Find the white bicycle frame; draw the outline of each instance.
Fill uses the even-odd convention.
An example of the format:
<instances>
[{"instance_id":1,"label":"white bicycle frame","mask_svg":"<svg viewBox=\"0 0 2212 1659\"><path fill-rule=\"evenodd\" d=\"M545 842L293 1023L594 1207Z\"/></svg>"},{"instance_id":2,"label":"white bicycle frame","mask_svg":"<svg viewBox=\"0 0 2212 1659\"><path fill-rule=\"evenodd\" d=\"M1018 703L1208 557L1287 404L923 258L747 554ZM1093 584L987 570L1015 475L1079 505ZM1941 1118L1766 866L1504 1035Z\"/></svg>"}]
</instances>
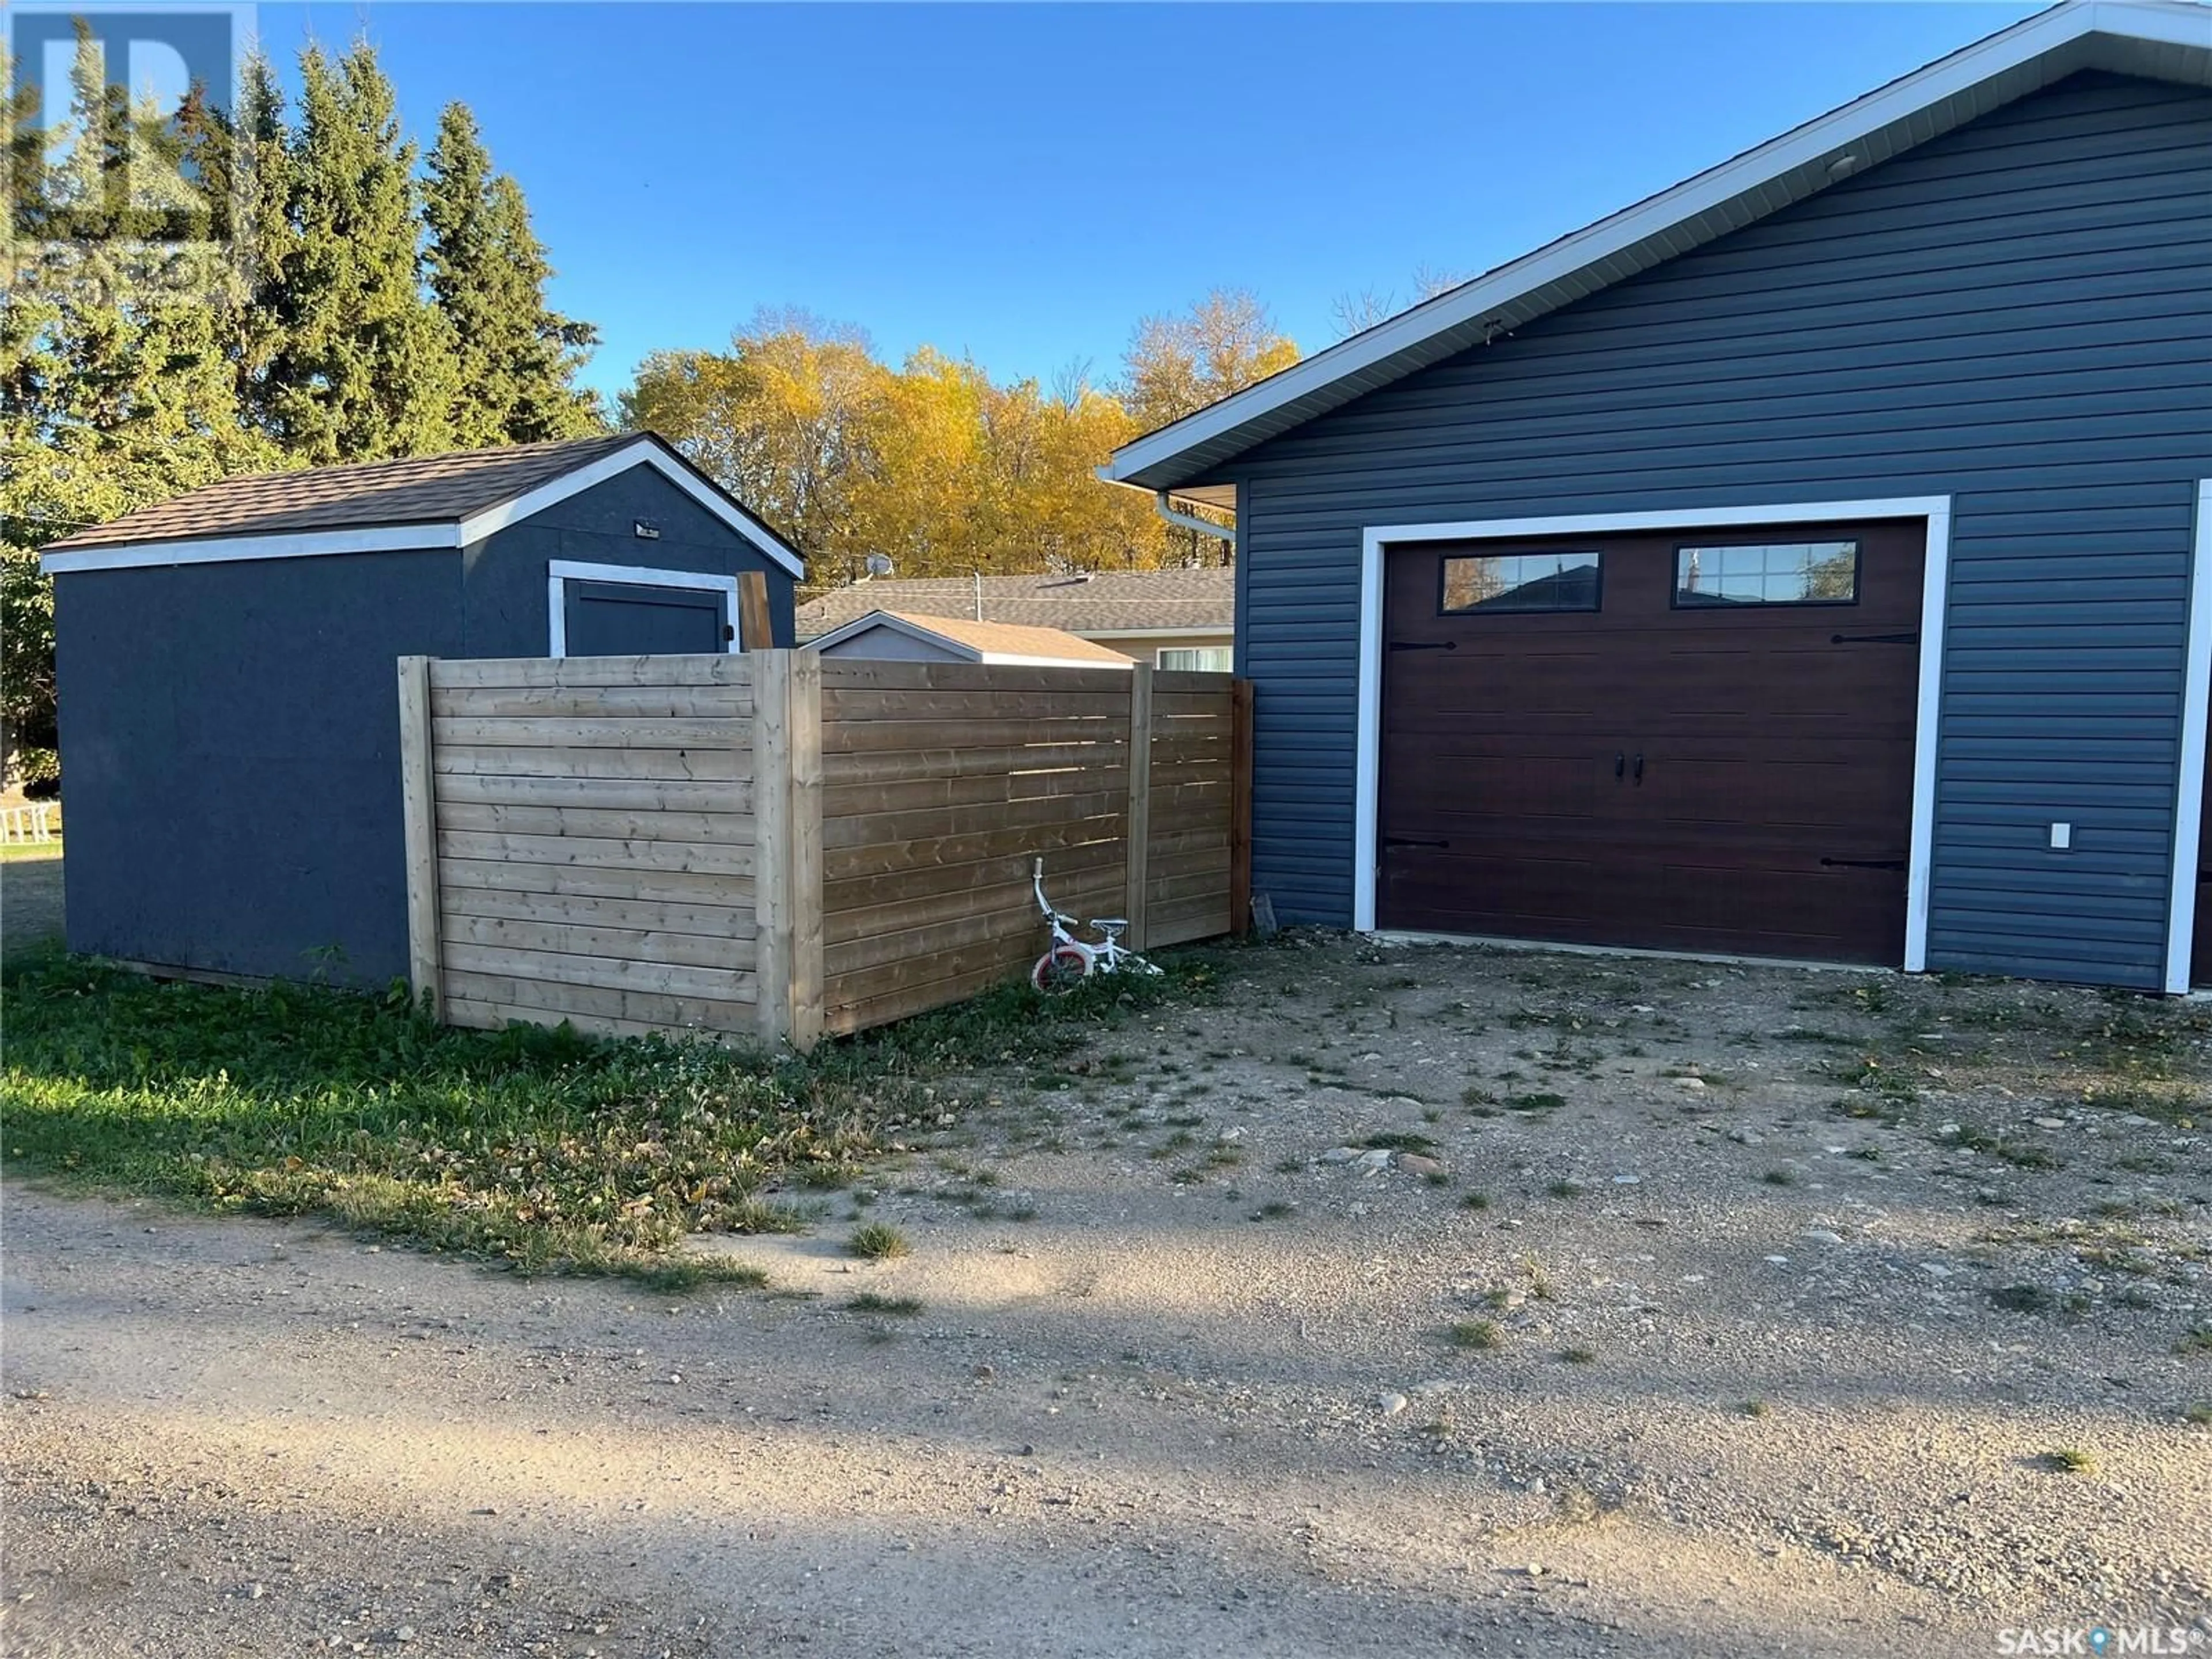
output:
<instances>
[{"instance_id":1,"label":"white bicycle frame","mask_svg":"<svg viewBox=\"0 0 2212 1659\"><path fill-rule=\"evenodd\" d=\"M1054 950L1070 949L1079 953L1085 960L1085 974L1122 971L1125 964L1132 970L1158 975L1163 971L1120 943L1120 929L1127 924L1121 919L1093 920L1085 923L1058 911L1047 896L1042 887L1044 860L1041 856L1034 862L1033 890L1040 909L1048 921ZM1077 938L1068 930L1080 925L1099 929L1104 938L1095 945Z\"/></svg>"}]
</instances>

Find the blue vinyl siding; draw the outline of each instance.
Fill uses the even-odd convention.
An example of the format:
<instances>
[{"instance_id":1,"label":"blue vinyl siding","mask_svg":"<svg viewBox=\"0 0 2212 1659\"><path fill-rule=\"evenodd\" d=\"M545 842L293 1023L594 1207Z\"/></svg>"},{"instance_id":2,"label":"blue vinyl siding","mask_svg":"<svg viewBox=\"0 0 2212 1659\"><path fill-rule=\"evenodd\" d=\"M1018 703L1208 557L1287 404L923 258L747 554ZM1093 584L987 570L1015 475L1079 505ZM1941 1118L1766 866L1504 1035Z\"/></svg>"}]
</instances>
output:
<instances>
[{"instance_id":1,"label":"blue vinyl siding","mask_svg":"<svg viewBox=\"0 0 2212 1659\"><path fill-rule=\"evenodd\" d=\"M1221 469L1238 486L1241 667L1258 684L1254 878L1285 920L1350 922L1360 533L1370 525L1925 495L1954 497L1929 964L2154 987L2164 963L2194 486L2212 467L2212 93L2144 81L2080 75L1744 229L1282 434ZM2072 854L2047 849L2051 820L2075 825Z\"/></svg>"}]
</instances>

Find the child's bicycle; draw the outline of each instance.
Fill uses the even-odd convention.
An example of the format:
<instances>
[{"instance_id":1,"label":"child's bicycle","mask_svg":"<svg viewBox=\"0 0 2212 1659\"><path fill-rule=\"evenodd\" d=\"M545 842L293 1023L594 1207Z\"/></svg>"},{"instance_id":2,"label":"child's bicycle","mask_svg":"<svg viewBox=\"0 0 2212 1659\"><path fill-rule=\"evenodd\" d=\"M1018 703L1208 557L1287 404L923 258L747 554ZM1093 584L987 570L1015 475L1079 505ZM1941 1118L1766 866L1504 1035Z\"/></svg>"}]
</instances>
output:
<instances>
[{"instance_id":1,"label":"child's bicycle","mask_svg":"<svg viewBox=\"0 0 2212 1659\"><path fill-rule=\"evenodd\" d=\"M1040 856L1034 866L1033 891L1050 928L1052 945L1033 967L1030 977L1035 989L1046 995L1061 994L1093 973L1129 972L1158 976L1164 971L1121 945L1119 934L1129 925L1125 918L1093 919L1085 924L1055 910L1042 887L1044 860ZM1074 939L1068 928L1085 925L1098 930L1104 937L1096 945Z\"/></svg>"}]
</instances>

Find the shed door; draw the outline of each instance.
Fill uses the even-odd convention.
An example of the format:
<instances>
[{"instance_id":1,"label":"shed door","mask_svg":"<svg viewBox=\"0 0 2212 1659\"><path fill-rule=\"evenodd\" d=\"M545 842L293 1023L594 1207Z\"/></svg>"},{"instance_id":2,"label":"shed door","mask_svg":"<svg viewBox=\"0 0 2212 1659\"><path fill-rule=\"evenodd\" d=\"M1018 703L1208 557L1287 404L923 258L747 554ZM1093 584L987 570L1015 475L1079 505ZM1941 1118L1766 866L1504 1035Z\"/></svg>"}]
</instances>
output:
<instances>
[{"instance_id":1,"label":"shed door","mask_svg":"<svg viewBox=\"0 0 2212 1659\"><path fill-rule=\"evenodd\" d=\"M574 656L672 653L719 653L727 650L730 638L726 598L722 591L569 580L563 583L566 653Z\"/></svg>"},{"instance_id":2,"label":"shed door","mask_svg":"<svg viewBox=\"0 0 2212 1659\"><path fill-rule=\"evenodd\" d=\"M1383 927L1892 964L1903 959L1924 537L1919 524L1867 524L1586 538L1534 543L1415 544L1389 550L1387 559L1377 921Z\"/></svg>"}]
</instances>

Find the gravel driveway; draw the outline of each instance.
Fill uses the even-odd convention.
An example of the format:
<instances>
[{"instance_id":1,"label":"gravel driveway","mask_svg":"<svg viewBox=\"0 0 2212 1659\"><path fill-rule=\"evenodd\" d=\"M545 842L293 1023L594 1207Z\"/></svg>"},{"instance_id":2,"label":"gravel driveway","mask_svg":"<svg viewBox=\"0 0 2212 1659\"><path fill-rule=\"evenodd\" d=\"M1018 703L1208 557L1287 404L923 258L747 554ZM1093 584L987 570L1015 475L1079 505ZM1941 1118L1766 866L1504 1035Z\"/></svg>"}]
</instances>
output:
<instances>
[{"instance_id":1,"label":"gravel driveway","mask_svg":"<svg viewBox=\"0 0 2212 1659\"><path fill-rule=\"evenodd\" d=\"M206 1218L9 1187L5 1224L7 1542L0 1645L22 1654L1186 1655L1994 1655L2007 1628L2212 1628L2212 1184L2207 1009L2053 988L1363 944L1330 937L1228 954L1220 1000L1130 1023L1058 1073L955 1079L865 1188L823 1195L811 1236L701 1241L767 1267L771 1288L662 1299L617 1284L514 1279L298 1224ZM841 1248L861 1217L899 1227L913 1254L871 1266Z\"/></svg>"}]
</instances>

